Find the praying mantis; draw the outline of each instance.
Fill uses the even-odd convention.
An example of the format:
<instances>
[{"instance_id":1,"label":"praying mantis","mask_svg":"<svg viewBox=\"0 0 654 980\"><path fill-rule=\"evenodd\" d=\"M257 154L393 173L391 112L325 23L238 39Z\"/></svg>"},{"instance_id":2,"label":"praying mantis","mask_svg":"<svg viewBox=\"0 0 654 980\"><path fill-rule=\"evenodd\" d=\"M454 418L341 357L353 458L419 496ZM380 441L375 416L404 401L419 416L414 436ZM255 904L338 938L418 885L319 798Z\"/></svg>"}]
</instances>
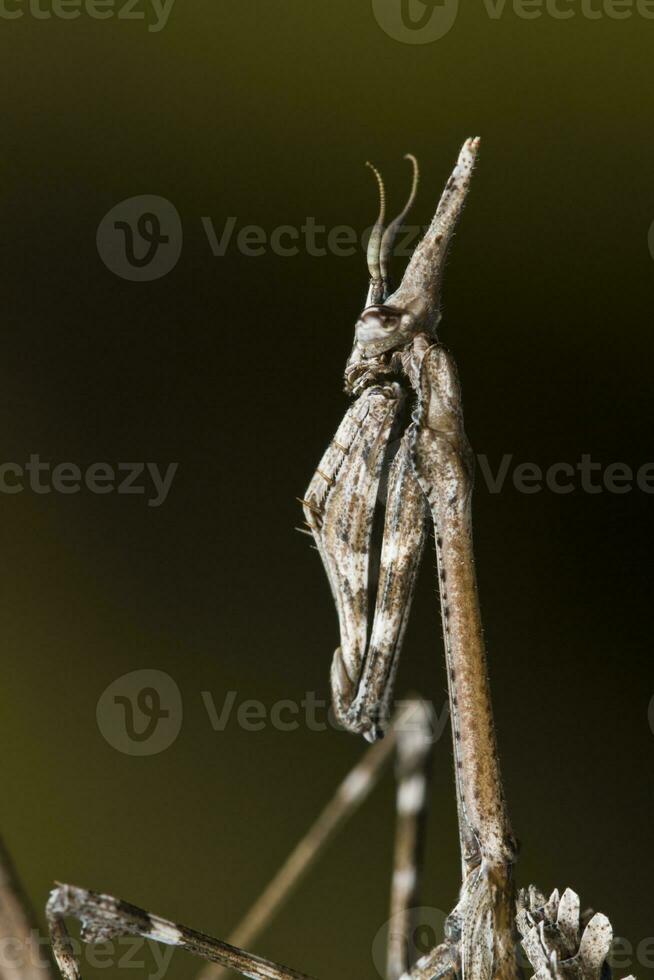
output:
<instances>
[{"instance_id":1,"label":"praying mantis","mask_svg":"<svg viewBox=\"0 0 654 980\"><path fill-rule=\"evenodd\" d=\"M335 711L343 727L373 742L227 943L168 920L112 896L60 883L53 889L46 909L54 956L64 980L79 980L79 963L64 921L72 916L82 923L82 940L93 944L128 934L182 948L209 961L198 980L216 980L229 968L255 980L309 980L306 975L240 948L254 941L344 820L366 798L393 753L397 755L397 832L391 895L391 916L407 929L417 904L422 836L428 791L429 733L418 700L392 713L393 685L418 570L431 522L434 527L453 739L462 875L459 900L446 921L444 940L413 963L400 934L389 936L386 980L516 980L521 975L520 944L533 969L533 980L607 980L612 929L605 915L581 911L578 897L570 888L546 897L532 886L516 893L513 870L518 852L503 791L493 718L474 564L471 527L472 457L464 430L460 388L454 360L437 339L443 269L447 250L467 196L480 140L466 140L430 226L408 264L399 287L392 289L389 269L394 237L414 199L418 181L417 163L412 155L413 183L406 207L384 230L385 192L379 173L380 211L368 244L369 287L345 373L346 389L354 398L302 501L306 521L324 563L338 613L342 640L333 658L331 679ZM7 861L0 850L0 936L20 936L30 943L30 921ZM18 969L5 975L0 967L0 980L34 980L35 970ZM53 980L48 966L36 970L41 980Z\"/></svg>"},{"instance_id":2,"label":"praying mantis","mask_svg":"<svg viewBox=\"0 0 654 980\"><path fill-rule=\"evenodd\" d=\"M512 869L517 850L504 799L492 713L474 563L471 523L472 455L464 430L460 388L454 361L437 339L442 275L448 247L465 202L479 147L479 139L466 140L427 232L416 249L396 290L391 287L389 264L394 236L415 197L418 176L415 158L412 190L403 212L384 230L385 192L379 174L380 212L368 244L369 285L365 308L356 322L354 346L345 370L346 390L356 397L318 467L303 500L304 514L326 569L340 620L341 644L334 654L331 676L335 713L344 727L374 742L386 727L393 683L430 518L434 525L454 748L457 802L466 899L462 919L461 957L471 960L482 955L488 961L480 972L507 980L516 976ZM379 557L372 555L374 523L379 517L380 486L386 485L383 535ZM488 936L477 935L481 921L487 923ZM376 598L370 595L376 579Z\"/></svg>"}]
</instances>

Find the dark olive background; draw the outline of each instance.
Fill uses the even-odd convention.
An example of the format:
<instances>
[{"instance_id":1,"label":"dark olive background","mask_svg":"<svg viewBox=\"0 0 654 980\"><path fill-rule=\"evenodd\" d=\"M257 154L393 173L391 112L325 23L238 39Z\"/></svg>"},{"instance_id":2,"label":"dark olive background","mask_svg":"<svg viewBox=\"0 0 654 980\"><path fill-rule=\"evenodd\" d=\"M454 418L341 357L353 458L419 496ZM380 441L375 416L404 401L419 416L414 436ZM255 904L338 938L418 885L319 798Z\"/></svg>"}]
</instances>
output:
<instances>
[{"instance_id":1,"label":"dark olive background","mask_svg":"<svg viewBox=\"0 0 654 980\"><path fill-rule=\"evenodd\" d=\"M602 464L654 462L652 374L653 263L647 235L654 216L654 145L652 140L654 20L489 18L481 4L465 5L447 36L425 46L399 43L381 30L367 1L178 0L165 29L153 34L139 21L0 20L2 285L1 460L24 462L31 452L54 462L178 461L178 473L165 505L151 509L140 496L0 494L3 641L2 830L39 909L54 878L111 892L215 935L225 937L365 746L340 732L244 732L232 717L224 733L212 731L199 692L265 702L328 692L328 667L338 636L330 595L318 557L297 532L300 496L346 405L340 380L366 281L363 256L243 256L233 243L222 259L211 256L200 217L273 228L306 220L364 229L375 218L375 191L363 161L374 158L386 175L392 212L407 191L406 150L417 153L424 169L415 221L428 221L463 138L480 133L484 143L469 202L447 266L441 339L455 352L463 384L469 438L495 469L504 453L545 466L589 453ZM652 695L652 494L518 494L510 482L493 496L479 478L474 503L477 560L500 743L513 822L523 845L517 878L549 888L571 884L635 946L654 934L651 900L654 738L647 719ZM393 829L390 774L257 945L257 951L322 978L376 976L370 946L386 915ZM103 266L94 244L98 222L120 200L147 192L172 200L183 218L185 248L174 271L151 284L123 281ZM173 676L184 698L184 727L171 749L146 759L122 755L105 742L96 725L97 698L117 676L147 666ZM432 555L425 563L400 670L398 694L417 688L440 709L446 695ZM437 743L424 904L447 911L455 902L458 866L449 738ZM654 947L618 973L654 974ZM168 976L191 978L197 963L177 952Z\"/></svg>"}]
</instances>

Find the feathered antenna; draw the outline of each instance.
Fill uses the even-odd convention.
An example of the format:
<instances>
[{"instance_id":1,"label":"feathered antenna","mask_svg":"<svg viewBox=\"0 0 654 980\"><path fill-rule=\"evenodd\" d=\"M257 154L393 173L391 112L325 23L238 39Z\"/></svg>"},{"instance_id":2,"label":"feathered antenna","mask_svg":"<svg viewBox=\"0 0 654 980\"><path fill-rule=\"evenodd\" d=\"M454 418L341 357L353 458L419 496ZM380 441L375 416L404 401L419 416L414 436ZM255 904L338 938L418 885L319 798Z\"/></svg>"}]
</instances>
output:
<instances>
[{"instance_id":1,"label":"feathered antenna","mask_svg":"<svg viewBox=\"0 0 654 980\"><path fill-rule=\"evenodd\" d=\"M369 296L369 303L380 301L378 294L383 290L383 283L380 262L380 251L384 229L385 211L385 187L380 173L371 162L367 161L366 166L370 168L377 181L379 193L379 213L369 239L367 251L367 263L371 281Z\"/></svg>"},{"instance_id":2,"label":"feathered antenna","mask_svg":"<svg viewBox=\"0 0 654 980\"><path fill-rule=\"evenodd\" d=\"M415 201L419 180L419 168L417 159L412 153L406 153L403 158L410 161L413 170L412 183L410 193L402 212L389 224L384 233L381 242L379 260L382 281L384 282L386 290L390 289L390 272L389 265L392 254L395 237Z\"/></svg>"}]
</instances>

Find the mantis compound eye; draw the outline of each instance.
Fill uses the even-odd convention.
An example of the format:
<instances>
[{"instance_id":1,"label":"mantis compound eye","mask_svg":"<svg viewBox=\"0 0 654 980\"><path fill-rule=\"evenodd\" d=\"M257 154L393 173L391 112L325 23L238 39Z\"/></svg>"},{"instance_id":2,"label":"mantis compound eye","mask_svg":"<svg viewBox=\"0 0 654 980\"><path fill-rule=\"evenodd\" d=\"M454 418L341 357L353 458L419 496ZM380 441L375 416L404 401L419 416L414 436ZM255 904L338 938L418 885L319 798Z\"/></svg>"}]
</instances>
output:
<instances>
[{"instance_id":1,"label":"mantis compound eye","mask_svg":"<svg viewBox=\"0 0 654 980\"><path fill-rule=\"evenodd\" d=\"M356 325L356 340L363 345L386 341L391 336L400 329L402 316L401 311L382 306L372 306L363 311Z\"/></svg>"},{"instance_id":2,"label":"mantis compound eye","mask_svg":"<svg viewBox=\"0 0 654 980\"><path fill-rule=\"evenodd\" d=\"M406 344L415 331L414 319L408 311L390 306L374 305L366 308L362 313L356 325L355 335L358 343L368 355L377 355Z\"/></svg>"}]
</instances>

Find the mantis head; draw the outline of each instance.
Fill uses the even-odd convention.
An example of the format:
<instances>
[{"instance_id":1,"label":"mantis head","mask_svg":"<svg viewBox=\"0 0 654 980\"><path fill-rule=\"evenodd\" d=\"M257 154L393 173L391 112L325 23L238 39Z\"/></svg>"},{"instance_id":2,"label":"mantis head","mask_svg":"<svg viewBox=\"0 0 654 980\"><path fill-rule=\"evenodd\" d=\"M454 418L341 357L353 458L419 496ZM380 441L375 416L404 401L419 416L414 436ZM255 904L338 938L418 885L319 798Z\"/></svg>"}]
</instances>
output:
<instances>
[{"instance_id":1,"label":"mantis head","mask_svg":"<svg viewBox=\"0 0 654 980\"><path fill-rule=\"evenodd\" d=\"M378 171L370 165L377 179L380 193L380 209L378 218L370 237L367 255L370 283L366 305L355 326L355 349L358 356L368 359L405 347L419 333L435 334L440 316L440 298L442 275L447 249L464 204L479 146L479 137L465 141L456 165L447 183L430 226L410 259L398 289L392 290L389 269L395 235L414 201L418 182L418 168L415 156L407 155L413 167L412 189L404 209L384 230L385 202L384 186Z\"/></svg>"}]
</instances>

